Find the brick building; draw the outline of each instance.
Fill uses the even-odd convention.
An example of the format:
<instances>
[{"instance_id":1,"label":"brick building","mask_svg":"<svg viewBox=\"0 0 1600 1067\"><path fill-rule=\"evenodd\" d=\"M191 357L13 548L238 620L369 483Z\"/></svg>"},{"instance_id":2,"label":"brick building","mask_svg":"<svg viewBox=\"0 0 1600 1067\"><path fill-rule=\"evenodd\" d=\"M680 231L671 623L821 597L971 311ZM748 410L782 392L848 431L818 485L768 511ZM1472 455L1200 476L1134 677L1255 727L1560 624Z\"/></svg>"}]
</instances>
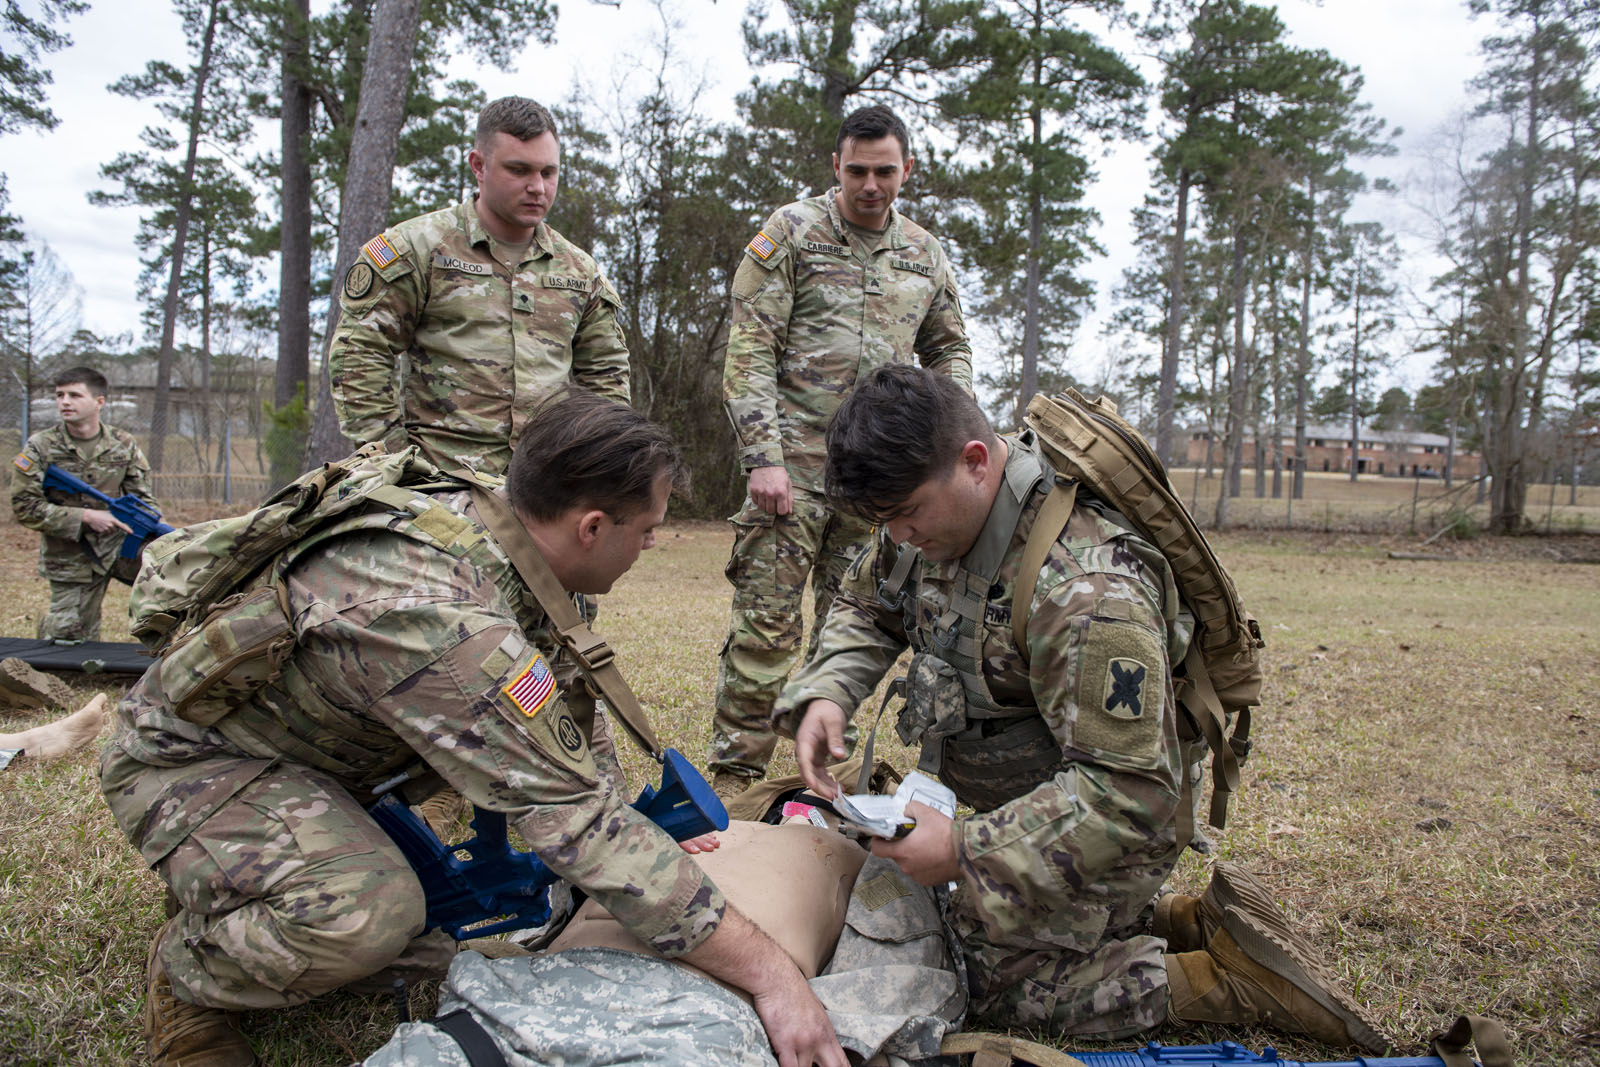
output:
<instances>
[{"instance_id":1,"label":"brick building","mask_svg":"<svg viewBox=\"0 0 1600 1067\"><path fill-rule=\"evenodd\" d=\"M1359 436L1361 444L1356 456L1358 474L1398 477L1443 477L1449 447L1447 436L1411 430L1380 430L1362 425ZM1307 424L1307 471L1350 472L1349 424ZM1209 462L1220 465L1224 454L1221 434L1212 436L1203 425L1189 427L1185 463L1189 466L1202 466ZM1451 462L1453 479L1474 479L1482 472L1481 456L1461 449L1459 442ZM1245 467L1253 467L1256 447L1253 433L1246 431L1243 444ZM1294 437L1291 430L1283 435L1280 443L1285 467L1293 455ZM1263 463L1271 466L1274 442L1266 439Z\"/></svg>"}]
</instances>

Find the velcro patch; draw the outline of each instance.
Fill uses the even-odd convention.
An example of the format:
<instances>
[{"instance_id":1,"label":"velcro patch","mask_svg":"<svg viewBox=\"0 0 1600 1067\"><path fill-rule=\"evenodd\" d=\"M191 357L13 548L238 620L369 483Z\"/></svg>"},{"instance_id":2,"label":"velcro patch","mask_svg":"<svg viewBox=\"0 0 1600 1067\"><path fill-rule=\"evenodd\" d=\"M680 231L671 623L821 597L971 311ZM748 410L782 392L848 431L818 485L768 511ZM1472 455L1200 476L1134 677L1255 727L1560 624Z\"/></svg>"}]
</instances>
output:
<instances>
[{"instance_id":1,"label":"velcro patch","mask_svg":"<svg viewBox=\"0 0 1600 1067\"><path fill-rule=\"evenodd\" d=\"M582 278L547 274L542 277L541 284L547 288L555 288L579 292L588 292L591 286L588 279Z\"/></svg>"},{"instance_id":2,"label":"velcro patch","mask_svg":"<svg viewBox=\"0 0 1600 1067\"><path fill-rule=\"evenodd\" d=\"M895 873L885 872L864 883L858 883L852 894L869 911L876 911L898 899L909 895L909 890Z\"/></svg>"},{"instance_id":3,"label":"velcro patch","mask_svg":"<svg viewBox=\"0 0 1600 1067\"><path fill-rule=\"evenodd\" d=\"M380 234L365 245L362 250L373 262L380 269L393 263L398 257L398 253L388 241L385 236Z\"/></svg>"},{"instance_id":4,"label":"velcro patch","mask_svg":"<svg viewBox=\"0 0 1600 1067\"><path fill-rule=\"evenodd\" d=\"M807 240L802 242L802 246L806 251L819 252L841 257L848 257L850 253L847 247L840 245Z\"/></svg>"},{"instance_id":5,"label":"velcro patch","mask_svg":"<svg viewBox=\"0 0 1600 1067\"><path fill-rule=\"evenodd\" d=\"M24 453L19 453L14 460L14 465L20 470L24 472L29 472L33 469L34 465L33 461Z\"/></svg>"},{"instance_id":6,"label":"velcro patch","mask_svg":"<svg viewBox=\"0 0 1600 1067\"><path fill-rule=\"evenodd\" d=\"M1072 746L1090 751L1122 757L1112 762L1146 769L1157 765L1166 677L1162 674L1166 662L1161 637L1147 626L1131 622L1092 617L1084 621L1083 641L1077 669L1075 690L1076 718L1072 728Z\"/></svg>"},{"instance_id":7,"label":"velcro patch","mask_svg":"<svg viewBox=\"0 0 1600 1067\"><path fill-rule=\"evenodd\" d=\"M902 259L891 259L891 265L894 269L914 272L930 278L934 268L930 265Z\"/></svg>"},{"instance_id":8,"label":"velcro patch","mask_svg":"<svg viewBox=\"0 0 1600 1067\"><path fill-rule=\"evenodd\" d=\"M437 268L486 277L493 274L493 268L486 264L464 260L459 257L451 256L436 252L432 256L432 265Z\"/></svg>"},{"instance_id":9,"label":"velcro patch","mask_svg":"<svg viewBox=\"0 0 1600 1067\"><path fill-rule=\"evenodd\" d=\"M375 276L372 266L358 259L348 270L343 285L343 291L346 298L357 301L368 294L372 288Z\"/></svg>"},{"instance_id":10,"label":"velcro patch","mask_svg":"<svg viewBox=\"0 0 1600 1067\"><path fill-rule=\"evenodd\" d=\"M523 715L532 718L547 704L555 689L555 677L539 653L534 651L532 660L502 688L502 693Z\"/></svg>"},{"instance_id":11,"label":"velcro patch","mask_svg":"<svg viewBox=\"0 0 1600 1067\"><path fill-rule=\"evenodd\" d=\"M748 250L765 262L775 252L777 246L771 238L762 231L757 234L747 245Z\"/></svg>"}]
</instances>

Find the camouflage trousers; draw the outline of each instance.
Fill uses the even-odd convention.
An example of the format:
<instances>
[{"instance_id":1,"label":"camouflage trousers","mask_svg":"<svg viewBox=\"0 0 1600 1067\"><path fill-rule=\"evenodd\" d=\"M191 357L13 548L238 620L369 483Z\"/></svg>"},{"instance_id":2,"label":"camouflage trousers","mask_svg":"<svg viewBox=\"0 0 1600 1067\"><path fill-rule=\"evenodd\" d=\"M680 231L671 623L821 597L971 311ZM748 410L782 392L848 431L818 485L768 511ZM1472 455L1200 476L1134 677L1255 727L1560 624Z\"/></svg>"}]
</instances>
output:
<instances>
[{"instance_id":1,"label":"camouflage trousers","mask_svg":"<svg viewBox=\"0 0 1600 1067\"><path fill-rule=\"evenodd\" d=\"M421 887L398 848L349 793L327 775L302 766L258 760L217 759L170 768L140 764L112 745L102 758L102 788L118 822L143 852L153 834L162 832L161 817L203 791L226 799L176 843L154 866L181 908L158 953L178 996L193 1003L232 1011L292 1006L351 983L373 989L394 978L439 977L455 954L455 942L438 930L422 937L426 905ZM170 799L151 808L148 799L157 795Z\"/></svg>"},{"instance_id":2,"label":"camouflage trousers","mask_svg":"<svg viewBox=\"0 0 1600 1067\"><path fill-rule=\"evenodd\" d=\"M725 573L734 589L729 633L721 652L711 736L710 769L761 778L777 744L769 715L791 671L798 665L802 625L802 599L808 575L811 581L815 615L807 657L814 653L821 625L848 569L870 540L871 526L862 520L836 513L822 496L796 489L791 515L768 515L747 498L741 511L730 519L736 539Z\"/></svg>"},{"instance_id":3,"label":"camouflage trousers","mask_svg":"<svg viewBox=\"0 0 1600 1067\"><path fill-rule=\"evenodd\" d=\"M36 637L45 640L78 641L98 641L100 637L103 599L109 582L109 574L100 574L85 582L70 582L50 580L50 602L46 612L39 620Z\"/></svg>"},{"instance_id":4,"label":"camouflage trousers","mask_svg":"<svg viewBox=\"0 0 1600 1067\"><path fill-rule=\"evenodd\" d=\"M1149 934L1149 908L1134 929L1107 932L1088 952L1021 938L992 938L982 922L965 903L966 892L956 893L949 918L963 945L974 1016L997 1028L1014 1026L1062 1037L1071 1036L1113 1040L1144 1034L1166 1023L1169 995L1164 958L1166 942Z\"/></svg>"}]
</instances>

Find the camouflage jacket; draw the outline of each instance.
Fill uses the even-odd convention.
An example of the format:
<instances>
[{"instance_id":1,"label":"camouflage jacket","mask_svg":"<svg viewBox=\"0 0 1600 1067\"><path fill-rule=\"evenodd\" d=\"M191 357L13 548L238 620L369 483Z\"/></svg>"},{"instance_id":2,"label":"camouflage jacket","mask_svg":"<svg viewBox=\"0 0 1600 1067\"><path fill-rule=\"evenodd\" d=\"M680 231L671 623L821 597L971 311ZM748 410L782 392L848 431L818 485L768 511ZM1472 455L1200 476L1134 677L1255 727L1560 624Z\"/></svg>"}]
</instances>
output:
<instances>
[{"instance_id":1,"label":"camouflage jacket","mask_svg":"<svg viewBox=\"0 0 1600 1067\"><path fill-rule=\"evenodd\" d=\"M971 356L953 276L938 240L892 208L889 227L869 246L844 223L833 191L788 205L774 213L747 247L734 279L730 334L723 375L725 402L739 439L742 468L785 464L796 487L820 492L828 421L859 378L881 364L920 361L924 366L949 374L971 389Z\"/></svg>"},{"instance_id":2,"label":"camouflage jacket","mask_svg":"<svg viewBox=\"0 0 1600 1067\"><path fill-rule=\"evenodd\" d=\"M626 404L629 399L629 358L618 316L620 301L592 258L542 222L514 272L503 264L509 251L485 232L471 200L400 223L368 243L342 282L340 317L329 354L332 393L343 433L359 444L382 439L392 452L413 439L443 463L462 462L487 473L503 474L526 422L552 389L570 380Z\"/></svg>"},{"instance_id":3,"label":"camouflage jacket","mask_svg":"<svg viewBox=\"0 0 1600 1067\"><path fill-rule=\"evenodd\" d=\"M439 492L424 514L396 513L390 524L412 523L445 544L479 546L483 551L450 552L388 529L354 531L317 544L294 561L286 577L294 644L279 677L207 726L174 715L170 687L186 685L181 668L162 678L171 656L149 669L119 706L112 744L153 769L214 760L279 758L330 773L358 799L370 798L373 787L423 762L475 805L503 812L551 870L587 891L639 937L670 957L691 950L717 927L726 905L720 891L670 838L631 808L610 784L621 778L613 758L591 747L585 718L593 705L562 685L565 666L544 613L469 505L467 492ZM112 805L148 863L158 862L246 779L211 788L205 779L167 788L152 774Z\"/></svg>"},{"instance_id":4,"label":"camouflage jacket","mask_svg":"<svg viewBox=\"0 0 1600 1067\"><path fill-rule=\"evenodd\" d=\"M1027 658L1018 653L1012 623L1020 556L1046 493L1037 490L1026 500L986 602L980 644L986 684L998 704L1036 709L1063 753L1064 767L1015 799L956 823L963 885L993 936L1025 942L1043 940L1087 952L1105 931L1133 923L1175 864L1182 762L1170 665L1181 661L1194 627L1163 556L1081 486L1077 504L1028 601ZM853 714L908 645L922 652L961 575L960 562L921 562L913 574L910 631L904 615L880 602L875 594L898 552L881 531L872 550L862 556L845 579L822 634L816 655L789 684L773 711L780 727L792 732L810 699L833 699ZM1026 443L1008 437L1007 473L1022 461Z\"/></svg>"},{"instance_id":5,"label":"camouflage jacket","mask_svg":"<svg viewBox=\"0 0 1600 1067\"><path fill-rule=\"evenodd\" d=\"M70 437L63 423L31 435L14 462L11 486L12 509L19 524L42 533L38 573L49 580L82 583L106 572L118 554L125 534L114 530L99 534L82 527L82 512L87 508L105 510L107 506L94 498L42 489L47 466L56 465L112 497L132 494L155 507L148 462L133 435L102 422L98 437L82 441ZM92 562L84 548L86 543L96 557Z\"/></svg>"}]
</instances>

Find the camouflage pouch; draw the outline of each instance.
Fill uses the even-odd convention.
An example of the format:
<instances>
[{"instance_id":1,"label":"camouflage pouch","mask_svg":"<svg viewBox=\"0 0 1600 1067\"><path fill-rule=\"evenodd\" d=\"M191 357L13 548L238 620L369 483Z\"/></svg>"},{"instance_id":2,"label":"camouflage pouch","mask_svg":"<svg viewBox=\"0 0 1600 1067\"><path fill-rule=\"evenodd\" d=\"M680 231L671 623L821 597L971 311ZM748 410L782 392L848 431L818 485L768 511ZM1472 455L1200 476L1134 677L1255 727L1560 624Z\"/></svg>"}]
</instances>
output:
<instances>
[{"instance_id":1,"label":"camouflage pouch","mask_svg":"<svg viewBox=\"0 0 1600 1067\"><path fill-rule=\"evenodd\" d=\"M296 642L277 587L269 585L231 595L213 606L203 621L165 652L158 666L160 690L176 715L197 725L210 726L278 676Z\"/></svg>"},{"instance_id":2,"label":"camouflage pouch","mask_svg":"<svg viewBox=\"0 0 1600 1067\"><path fill-rule=\"evenodd\" d=\"M929 653L918 653L912 659L906 681L906 698L897 720L897 733L903 743L908 745L921 744L922 755L917 768L937 776L942 765L945 738L963 731L967 725L965 694L959 673L947 662Z\"/></svg>"}]
</instances>

